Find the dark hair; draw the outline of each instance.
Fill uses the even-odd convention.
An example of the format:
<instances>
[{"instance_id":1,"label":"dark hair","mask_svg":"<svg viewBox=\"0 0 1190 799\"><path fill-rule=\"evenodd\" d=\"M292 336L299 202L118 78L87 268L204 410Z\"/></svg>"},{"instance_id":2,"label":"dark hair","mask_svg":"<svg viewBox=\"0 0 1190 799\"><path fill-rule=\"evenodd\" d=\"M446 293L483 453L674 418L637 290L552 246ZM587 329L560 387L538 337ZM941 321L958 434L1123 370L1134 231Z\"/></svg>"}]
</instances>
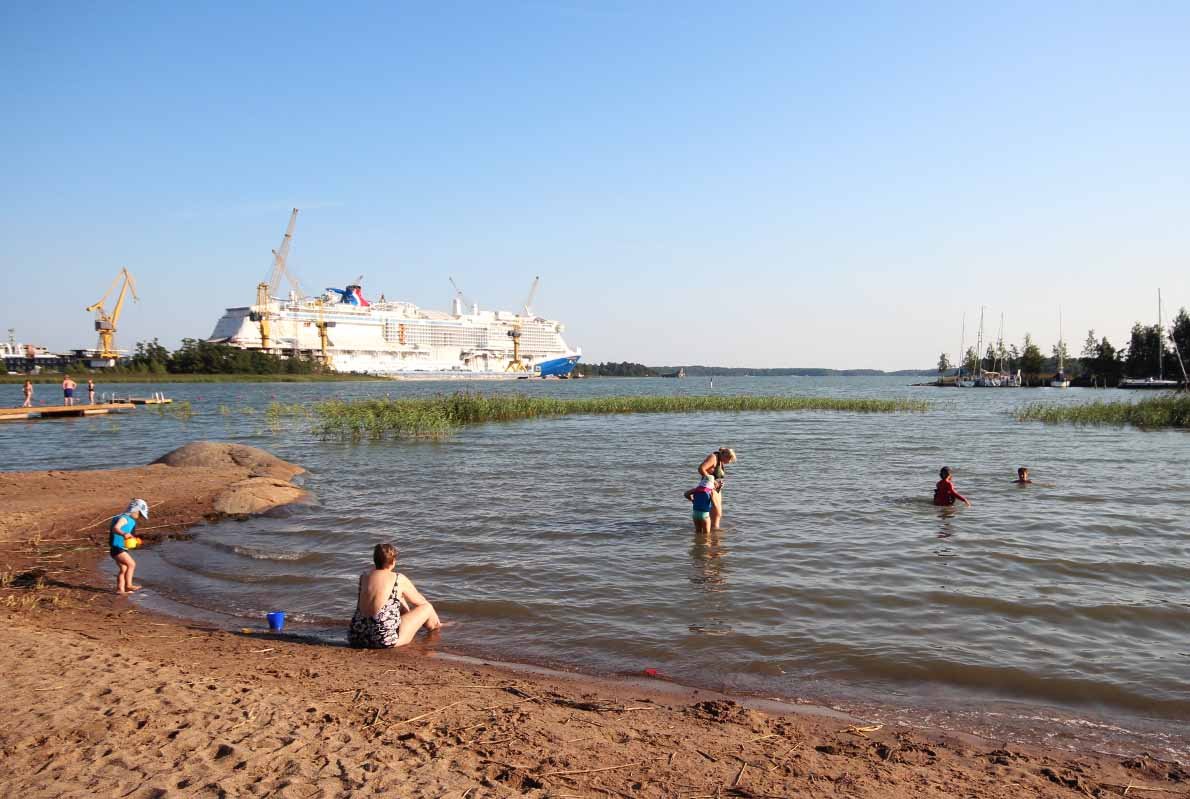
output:
<instances>
[{"instance_id":1,"label":"dark hair","mask_svg":"<svg viewBox=\"0 0 1190 799\"><path fill-rule=\"evenodd\" d=\"M397 548L390 544L386 543L382 543L375 546L373 554L373 560L377 569L381 569L389 567L396 563L398 552Z\"/></svg>"},{"instance_id":2,"label":"dark hair","mask_svg":"<svg viewBox=\"0 0 1190 799\"><path fill-rule=\"evenodd\" d=\"M943 466L940 471L939 474L942 479L945 479L951 475L951 469L947 466Z\"/></svg>"},{"instance_id":3,"label":"dark hair","mask_svg":"<svg viewBox=\"0 0 1190 799\"><path fill-rule=\"evenodd\" d=\"M1028 471L1028 467L1020 466L1022 467L1018 467L1017 471L1018 475L1019 475Z\"/></svg>"}]
</instances>

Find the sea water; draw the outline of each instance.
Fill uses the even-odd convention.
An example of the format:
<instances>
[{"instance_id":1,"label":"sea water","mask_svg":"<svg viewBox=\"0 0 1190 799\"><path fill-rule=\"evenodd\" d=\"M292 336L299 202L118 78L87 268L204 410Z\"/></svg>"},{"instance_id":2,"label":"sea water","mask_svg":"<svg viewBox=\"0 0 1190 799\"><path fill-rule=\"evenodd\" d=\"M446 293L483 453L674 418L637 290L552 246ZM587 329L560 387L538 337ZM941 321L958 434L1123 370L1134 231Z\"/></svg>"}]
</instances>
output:
<instances>
[{"instance_id":1,"label":"sea water","mask_svg":"<svg viewBox=\"0 0 1190 799\"><path fill-rule=\"evenodd\" d=\"M191 540L166 542L138 552L138 576L153 596L236 625L261 622L269 610L287 610L287 628L339 641L354 606L356 581L377 542L393 541L401 550L399 567L454 625L434 645L445 651L608 674L639 674L647 668L675 681L744 694L826 704L877 720L960 729L998 738L1190 758L1190 432L1018 424L1011 411L1025 402L1136 398L1125 391L1037 389L963 390L909 387L905 378L718 378L714 380L605 379L487 383L157 384L141 387L194 403L188 422L144 408L132 415L0 425L6 469L91 468L140 465L187 441L206 439L253 444L304 466L312 501L266 517L200 526ZM263 411L272 400L308 404L327 398L422 395L461 390L576 396L725 393L928 399L934 406L927 413L869 414L813 412L572 417L479 425L442 441L324 442L300 419L271 424ZM722 533L695 536L683 492L694 485L697 463L720 445L733 446L741 458L728 468ZM930 500L939 467L948 464L973 507L935 508ZM1029 466L1035 485L1012 484L1020 465ZM18 403L20 386L2 386L0 401Z\"/></svg>"}]
</instances>

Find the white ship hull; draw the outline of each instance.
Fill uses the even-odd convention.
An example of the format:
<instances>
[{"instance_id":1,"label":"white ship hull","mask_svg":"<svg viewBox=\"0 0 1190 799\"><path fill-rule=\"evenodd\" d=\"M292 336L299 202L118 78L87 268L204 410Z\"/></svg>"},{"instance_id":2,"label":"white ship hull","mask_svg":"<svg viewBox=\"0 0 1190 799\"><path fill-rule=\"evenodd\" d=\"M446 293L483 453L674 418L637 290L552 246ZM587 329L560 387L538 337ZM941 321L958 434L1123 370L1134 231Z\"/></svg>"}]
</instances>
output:
<instances>
[{"instance_id":1,"label":"white ship hull","mask_svg":"<svg viewBox=\"0 0 1190 799\"><path fill-rule=\"evenodd\" d=\"M361 305L341 301L332 293L319 298L272 299L267 305L228 308L208 340L248 350L265 350L279 354L295 353L322 360L334 371L413 377L517 377L534 374L544 364L552 364L547 371L556 373L558 359L578 360L582 351L570 348L562 337L563 325L555 321L503 311L473 311L462 314L456 302L455 313L422 309L408 302L383 302ZM519 333L520 367L514 357L514 332ZM261 338L266 326L269 338L267 348ZM322 330L327 338L324 355Z\"/></svg>"}]
</instances>

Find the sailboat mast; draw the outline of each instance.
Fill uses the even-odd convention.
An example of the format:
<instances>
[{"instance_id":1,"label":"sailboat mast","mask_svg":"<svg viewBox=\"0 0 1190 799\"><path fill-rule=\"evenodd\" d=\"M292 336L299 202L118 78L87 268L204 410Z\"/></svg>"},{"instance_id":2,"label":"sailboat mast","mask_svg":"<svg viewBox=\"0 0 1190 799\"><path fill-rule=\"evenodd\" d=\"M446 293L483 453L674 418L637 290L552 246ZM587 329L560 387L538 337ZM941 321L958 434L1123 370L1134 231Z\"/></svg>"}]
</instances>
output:
<instances>
[{"instance_id":1,"label":"sailboat mast","mask_svg":"<svg viewBox=\"0 0 1190 799\"><path fill-rule=\"evenodd\" d=\"M1158 292L1158 353L1157 353L1159 369L1159 380L1164 380L1163 369L1164 352L1163 341L1163 330L1162 307L1161 290L1159 287Z\"/></svg>"},{"instance_id":2,"label":"sailboat mast","mask_svg":"<svg viewBox=\"0 0 1190 799\"><path fill-rule=\"evenodd\" d=\"M1064 355L1063 332L1062 311L1060 306L1059 311L1059 338L1058 349L1059 367L1058 371L1060 375L1064 374Z\"/></svg>"},{"instance_id":3,"label":"sailboat mast","mask_svg":"<svg viewBox=\"0 0 1190 799\"><path fill-rule=\"evenodd\" d=\"M981 377L983 372L982 365L983 352L982 351L982 340L984 325L984 311L986 306L981 306L980 326L977 341L976 353L977 359L977 374Z\"/></svg>"},{"instance_id":4,"label":"sailboat mast","mask_svg":"<svg viewBox=\"0 0 1190 799\"><path fill-rule=\"evenodd\" d=\"M956 386L961 379L962 371L964 363L965 355L964 349L965 345L965 324L966 314L964 310L962 321L960 345L958 360L958 367L956 375Z\"/></svg>"}]
</instances>

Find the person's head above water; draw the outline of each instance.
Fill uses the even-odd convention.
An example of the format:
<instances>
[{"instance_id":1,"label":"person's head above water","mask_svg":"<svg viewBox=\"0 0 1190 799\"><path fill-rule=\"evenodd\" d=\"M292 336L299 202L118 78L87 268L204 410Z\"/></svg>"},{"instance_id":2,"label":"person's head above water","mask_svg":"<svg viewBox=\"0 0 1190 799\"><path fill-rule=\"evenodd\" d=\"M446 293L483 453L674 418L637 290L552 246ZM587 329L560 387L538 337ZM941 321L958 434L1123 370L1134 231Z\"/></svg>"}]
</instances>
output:
<instances>
[{"instance_id":1,"label":"person's head above water","mask_svg":"<svg viewBox=\"0 0 1190 799\"><path fill-rule=\"evenodd\" d=\"M944 480L949 478L951 475L951 469L947 466L943 466L940 470L939 474L940 478Z\"/></svg>"},{"instance_id":2,"label":"person's head above water","mask_svg":"<svg viewBox=\"0 0 1190 799\"><path fill-rule=\"evenodd\" d=\"M1027 467L1022 466L1017 469L1018 480L1019 479L1023 480L1028 478L1029 471Z\"/></svg>"},{"instance_id":3,"label":"person's head above water","mask_svg":"<svg viewBox=\"0 0 1190 799\"><path fill-rule=\"evenodd\" d=\"M137 498L132 500L131 500L127 508L126 513L130 514L137 513L142 517L147 519L149 516L149 505L142 499Z\"/></svg>"},{"instance_id":4,"label":"person's head above water","mask_svg":"<svg viewBox=\"0 0 1190 799\"><path fill-rule=\"evenodd\" d=\"M729 447L721 447L717 452L721 461L727 463L732 463L736 461L737 457L733 449Z\"/></svg>"},{"instance_id":5,"label":"person's head above water","mask_svg":"<svg viewBox=\"0 0 1190 799\"><path fill-rule=\"evenodd\" d=\"M386 543L382 543L375 546L373 554L373 560L377 569L386 569L391 568L395 565L398 553L397 548L390 544Z\"/></svg>"}]
</instances>

